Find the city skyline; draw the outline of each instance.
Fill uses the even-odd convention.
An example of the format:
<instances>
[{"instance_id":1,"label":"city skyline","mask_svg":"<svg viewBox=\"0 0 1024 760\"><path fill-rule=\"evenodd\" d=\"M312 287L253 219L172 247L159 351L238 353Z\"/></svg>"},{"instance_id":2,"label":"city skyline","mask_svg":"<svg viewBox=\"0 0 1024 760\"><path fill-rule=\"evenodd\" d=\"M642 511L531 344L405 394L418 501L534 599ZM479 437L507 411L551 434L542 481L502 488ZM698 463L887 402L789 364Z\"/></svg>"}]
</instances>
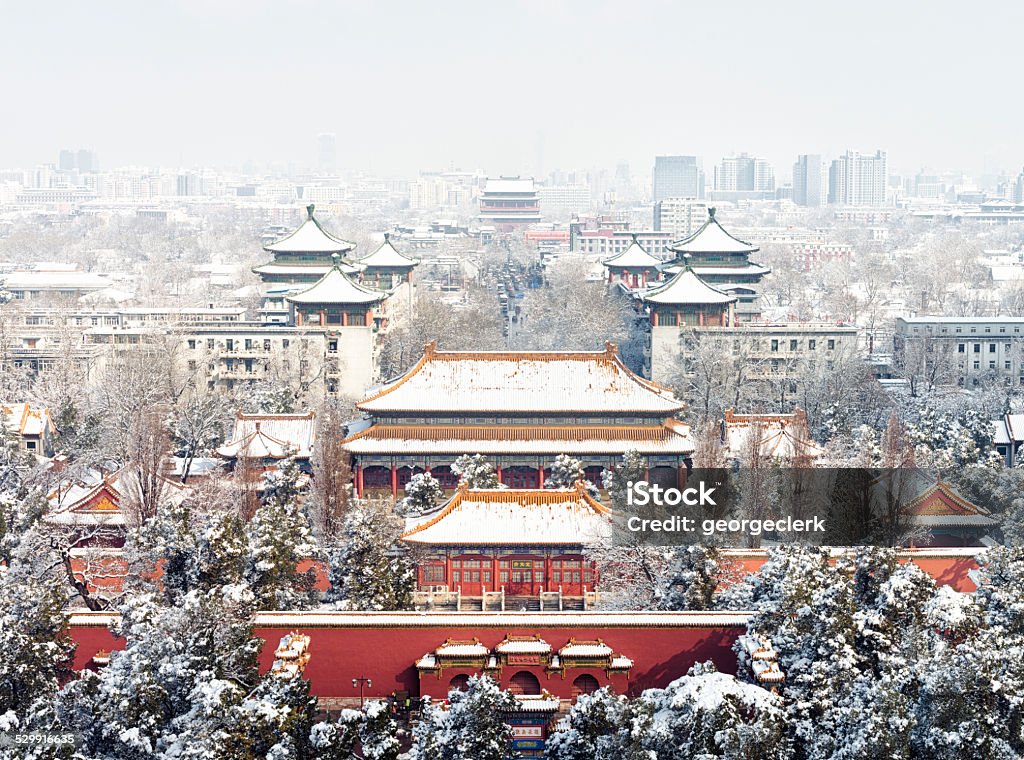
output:
<instances>
[{"instance_id":1,"label":"city skyline","mask_svg":"<svg viewBox=\"0 0 1024 760\"><path fill-rule=\"evenodd\" d=\"M317 134L336 133L339 167L381 174L411 173L426 167L482 168L492 174L543 174L555 167L628 164L647 172L655 155L698 155L709 165L740 151L767 158L784 181L797 154L835 157L848 150L887 150L895 174L909 174L923 168L981 173L1018 167L1022 160L1012 128L1024 115L1024 107L980 73L992 50L1013 48L1014 16L1024 20L1024 9L1006 3L997 26L957 13L932 13L928 41L915 46L920 18L915 10L870 3L851 21L804 2L770 9L748 3L727 14L712 8L646 4L626 14L616 4L512 4L497 27L492 16L469 4L448 3L438 12L412 5L387 14L368 3L314 4L303 14L265 4L183 2L149 9L115 2L88 8L59 3L10 11L3 60L13 76L4 101L13 116L0 127L0 165L26 167L51 160L59 147L86 145L102 156L104 168L130 164L233 167L250 162L317 166ZM678 97L663 85L674 76L685 76L691 85ZM514 92L495 86L495 75L516 80ZM44 56L34 47L39 39L50 40Z\"/></svg>"}]
</instances>

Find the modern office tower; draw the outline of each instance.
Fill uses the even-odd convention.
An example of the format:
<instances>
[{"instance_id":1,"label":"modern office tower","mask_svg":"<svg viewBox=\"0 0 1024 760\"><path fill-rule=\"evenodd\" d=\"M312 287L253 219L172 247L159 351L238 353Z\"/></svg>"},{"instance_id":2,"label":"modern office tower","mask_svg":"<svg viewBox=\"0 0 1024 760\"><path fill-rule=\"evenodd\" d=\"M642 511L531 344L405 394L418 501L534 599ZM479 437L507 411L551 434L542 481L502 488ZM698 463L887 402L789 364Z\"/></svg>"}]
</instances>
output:
<instances>
[{"instance_id":1,"label":"modern office tower","mask_svg":"<svg viewBox=\"0 0 1024 760\"><path fill-rule=\"evenodd\" d=\"M704 198L704 175L696 156L665 155L656 157L653 173L652 195L654 202L676 197L693 198Z\"/></svg>"},{"instance_id":2,"label":"modern office tower","mask_svg":"<svg viewBox=\"0 0 1024 760\"><path fill-rule=\"evenodd\" d=\"M325 172L334 172L337 168L336 139L336 133L320 133L317 138L318 144L318 169Z\"/></svg>"},{"instance_id":3,"label":"modern office tower","mask_svg":"<svg viewBox=\"0 0 1024 760\"><path fill-rule=\"evenodd\" d=\"M774 168L765 159L751 156L745 153L741 153L737 156L724 157L715 171L714 189L719 192L772 192L775 188Z\"/></svg>"},{"instance_id":4,"label":"modern office tower","mask_svg":"<svg viewBox=\"0 0 1024 760\"><path fill-rule=\"evenodd\" d=\"M884 206L886 202L886 193L888 178L886 152L878 150L873 156L848 150L844 155L832 162L829 174L829 203L837 205L866 206Z\"/></svg>"},{"instance_id":5,"label":"modern office tower","mask_svg":"<svg viewBox=\"0 0 1024 760\"><path fill-rule=\"evenodd\" d=\"M809 207L819 207L825 205L828 200L828 174L824 162L819 154L801 154L794 165L793 170L792 198L797 205Z\"/></svg>"}]
</instances>

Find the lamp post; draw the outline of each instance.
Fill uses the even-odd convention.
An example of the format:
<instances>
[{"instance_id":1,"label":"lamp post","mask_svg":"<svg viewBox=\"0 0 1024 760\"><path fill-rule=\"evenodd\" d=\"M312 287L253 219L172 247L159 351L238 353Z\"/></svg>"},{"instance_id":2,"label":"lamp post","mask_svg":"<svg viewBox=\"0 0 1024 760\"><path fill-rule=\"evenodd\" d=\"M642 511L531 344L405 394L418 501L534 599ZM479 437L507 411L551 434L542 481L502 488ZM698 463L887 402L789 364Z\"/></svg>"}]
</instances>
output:
<instances>
[{"instance_id":1,"label":"lamp post","mask_svg":"<svg viewBox=\"0 0 1024 760\"><path fill-rule=\"evenodd\" d=\"M368 688L372 687L372 679L365 677L352 678L353 689L358 686L360 695L360 707L363 708L364 704L364 686Z\"/></svg>"}]
</instances>

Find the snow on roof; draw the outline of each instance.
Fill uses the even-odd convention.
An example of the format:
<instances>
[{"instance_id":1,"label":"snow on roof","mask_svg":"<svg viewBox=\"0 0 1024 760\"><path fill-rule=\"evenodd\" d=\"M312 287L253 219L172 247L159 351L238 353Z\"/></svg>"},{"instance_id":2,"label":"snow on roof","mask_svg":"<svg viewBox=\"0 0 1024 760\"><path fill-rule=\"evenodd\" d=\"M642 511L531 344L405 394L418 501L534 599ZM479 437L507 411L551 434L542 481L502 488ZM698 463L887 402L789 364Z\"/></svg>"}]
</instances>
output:
<instances>
[{"instance_id":1,"label":"snow on roof","mask_svg":"<svg viewBox=\"0 0 1024 760\"><path fill-rule=\"evenodd\" d=\"M485 646L475 639L471 641L456 641L449 638L445 643L436 648L434 653L436 657L483 657L490 654L489 648Z\"/></svg>"},{"instance_id":2,"label":"snow on roof","mask_svg":"<svg viewBox=\"0 0 1024 760\"><path fill-rule=\"evenodd\" d=\"M358 263L366 267L387 268L403 268L412 267L418 264L419 260L410 258L396 249L390 239L390 234L386 233L384 243L370 254L360 259Z\"/></svg>"},{"instance_id":3,"label":"snow on roof","mask_svg":"<svg viewBox=\"0 0 1024 760\"><path fill-rule=\"evenodd\" d=\"M686 267L666 283L645 291L641 296L644 301L659 304L727 304L735 302L737 298L709 284L698 276L692 269Z\"/></svg>"},{"instance_id":4,"label":"snow on roof","mask_svg":"<svg viewBox=\"0 0 1024 760\"><path fill-rule=\"evenodd\" d=\"M319 628L356 629L436 627L440 629L461 628L487 628L502 631L512 629L563 628L569 630L591 627L612 628L728 628L745 629L752 613L746 612L704 611L699 612L595 611L529 612L472 612L427 611L405 612L287 611L283 612L257 612L254 617L254 627L296 629ZM72 612L69 623L76 627L107 627L118 615L108 612Z\"/></svg>"},{"instance_id":5,"label":"snow on roof","mask_svg":"<svg viewBox=\"0 0 1024 760\"><path fill-rule=\"evenodd\" d=\"M907 504L906 512L911 515L915 524L936 527L944 525L995 525L999 522L990 516L988 510L965 499L942 479L938 479Z\"/></svg>"},{"instance_id":6,"label":"snow on roof","mask_svg":"<svg viewBox=\"0 0 1024 760\"><path fill-rule=\"evenodd\" d=\"M700 228L689 236L673 243L669 248L678 253L751 253L759 250L758 246L746 242L732 236L722 227L716 218L714 208L708 208L709 218Z\"/></svg>"},{"instance_id":7,"label":"snow on roof","mask_svg":"<svg viewBox=\"0 0 1024 760\"><path fill-rule=\"evenodd\" d=\"M381 301L385 296L382 292L364 286L352 280L350 276L341 271L340 267L334 266L323 277L311 286L303 290L285 297L288 302L298 304L367 304Z\"/></svg>"},{"instance_id":8,"label":"snow on roof","mask_svg":"<svg viewBox=\"0 0 1024 760\"><path fill-rule=\"evenodd\" d=\"M289 414L237 414L232 439L217 450L218 455L227 458L242 456L252 458L283 458L289 456L308 459L311 455L316 435L316 413L311 411L307 413Z\"/></svg>"},{"instance_id":9,"label":"snow on roof","mask_svg":"<svg viewBox=\"0 0 1024 760\"><path fill-rule=\"evenodd\" d=\"M352 434L344 443L347 450L355 454L388 453L395 452L461 455L468 452L483 454L516 453L613 454L621 454L629 448L644 454L667 454L690 453L694 450L689 425L667 418L661 426L576 426L482 425L464 426L404 425L374 425Z\"/></svg>"},{"instance_id":10,"label":"snow on roof","mask_svg":"<svg viewBox=\"0 0 1024 760\"><path fill-rule=\"evenodd\" d=\"M616 656L611 659L609 666L610 670L627 670L633 667L633 660L624 656Z\"/></svg>"},{"instance_id":11,"label":"snow on roof","mask_svg":"<svg viewBox=\"0 0 1024 760\"><path fill-rule=\"evenodd\" d=\"M25 402L12 404L3 404L0 408L10 429L21 436L28 436L39 437L48 432L57 432L47 407L33 407Z\"/></svg>"},{"instance_id":12,"label":"snow on roof","mask_svg":"<svg viewBox=\"0 0 1024 760\"><path fill-rule=\"evenodd\" d=\"M634 234L632 243L623 251L601 262L606 266L626 268L657 268L663 262L649 253L638 242Z\"/></svg>"},{"instance_id":13,"label":"snow on roof","mask_svg":"<svg viewBox=\"0 0 1024 760\"><path fill-rule=\"evenodd\" d=\"M559 656L563 658L572 658L577 657L582 658L605 657L610 657L613 653L612 648L599 639L592 641L584 641L578 642L574 639L570 639L568 643L559 650Z\"/></svg>"},{"instance_id":14,"label":"snow on roof","mask_svg":"<svg viewBox=\"0 0 1024 760\"><path fill-rule=\"evenodd\" d=\"M355 244L336 237L325 231L313 215L314 207L311 203L307 208L308 217L294 232L282 239L263 248L267 251L277 253L301 252L312 253L342 253L353 249Z\"/></svg>"},{"instance_id":15,"label":"snow on roof","mask_svg":"<svg viewBox=\"0 0 1024 760\"><path fill-rule=\"evenodd\" d=\"M673 414L684 406L669 389L639 377L623 364L614 344L606 343L605 351L551 352L457 352L439 351L434 342L428 344L420 361L403 376L387 384L357 404L358 408L369 411L470 412L507 412L518 416L531 411L563 412L585 411Z\"/></svg>"},{"instance_id":16,"label":"snow on roof","mask_svg":"<svg viewBox=\"0 0 1024 760\"><path fill-rule=\"evenodd\" d=\"M402 540L406 543L436 545L524 544L583 545L592 544L611 535L610 511L587 494L583 485L573 489L489 489L471 490L461 485L452 499L435 513L409 518Z\"/></svg>"},{"instance_id":17,"label":"snow on roof","mask_svg":"<svg viewBox=\"0 0 1024 760\"><path fill-rule=\"evenodd\" d=\"M801 408L790 414L736 414L729 408L725 414L725 447L731 456L739 456L746 451L751 431L756 428L760 431L760 453L764 456L782 459L791 459L796 456L818 458L824 454L824 450L815 442L809 438L806 426L806 414Z\"/></svg>"},{"instance_id":18,"label":"snow on roof","mask_svg":"<svg viewBox=\"0 0 1024 760\"><path fill-rule=\"evenodd\" d=\"M506 636L506 638L495 647L495 652L505 654L547 654L551 652L552 648L550 644L544 640L538 637L520 637Z\"/></svg>"},{"instance_id":19,"label":"snow on roof","mask_svg":"<svg viewBox=\"0 0 1024 760\"><path fill-rule=\"evenodd\" d=\"M127 495L138 489L138 482L127 466L112 473L105 473L98 470L89 470L75 479L69 479L61 482L48 494L49 510L44 517L44 521L66 525L125 525L124 515L121 509L121 500ZM159 475L164 491L163 498L172 503L179 503L184 499L186 488L181 483Z\"/></svg>"},{"instance_id":20,"label":"snow on roof","mask_svg":"<svg viewBox=\"0 0 1024 760\"><path fill-rule=\"evenodd\" d=\"M770 273L771 269L765 266L751 262L738 266L709 266L694 262L689 267L700 276L735 276L764 275ZM662 265L661 270L667 274L674 274L685 269L684 265L677 263ZM723 287L723 283L715 283L719 288ZM749 286L750 282L745 284Z\"/></svg>"},{"instance_id":21,"label":"snow on roof","mask_svg":"<svg viewBox=\"0 0 1024 760\"><path fill-rule=\"evenodd\" d=\"M313 264L309 265L269 263L253 268L253 273L271 276L317 275L321 277L326 274L332 269L332 265L324 264ZM365 268L355 263L342 260L336 265L345 273L351 275L361 271Z\"/></svg>"},{"instance_id":22,"label":"snow on roof","mask_svg":"<svg viewBox=\"0 0 1024 760\"><path fill-rule=\"evenodd\" d=\"M515 695L520 711L539 712L552 712L560 709L560 700L558 697L546 694L542 695Z\"/></svg>"},{"instance_id":23,"label":"snow on roof","mask_svg":"<svg viewBox=\"0 0 1024 760\"><path fill-rule=\"evenodd\" d=\"M3 278L3 287L12 290L98 290L109 287L111 283L105 276L90 272L70 271L15 271Z\"/></svg>"}]
</instances>

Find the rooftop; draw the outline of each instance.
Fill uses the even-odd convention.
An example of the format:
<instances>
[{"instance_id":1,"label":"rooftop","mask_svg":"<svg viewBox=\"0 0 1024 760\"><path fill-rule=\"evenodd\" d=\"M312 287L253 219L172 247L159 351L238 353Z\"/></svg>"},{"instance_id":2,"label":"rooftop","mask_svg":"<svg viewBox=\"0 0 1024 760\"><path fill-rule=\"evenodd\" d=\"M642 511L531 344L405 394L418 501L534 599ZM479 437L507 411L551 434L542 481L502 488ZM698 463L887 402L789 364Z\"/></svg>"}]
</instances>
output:
<instances>
[{"instance_id":1,"label":"rooftop","mask_svg":"<svg viewBox=\"0 0 1024 760\"><path fill-rule=\"evenodd\" d=\"M727 293L709 284L702 279L690 267L686 267L667 282L644 292L640 297L646 302L658 304L728 304L737 301L736 296Z\"/></svg>"},{"instance_id":2,"label":"rooftop","mask_svg":"<svg viewBox=\"0 0 1024 760\"><path fill-rule=\"evenodd\" d=\"M700 228L689 236L673 243L669 249L679 253L738 253L749 254L759 250L758 246L752 244L734 237L723 228L715 217L715 208L708 208L709 218Z\"/></svg>"},{"instance_id":3,"label":"rooftop","mask_svg":"<svg viewBox=\"0 0 1024 760\"><path fill-rule=\"evenodd\" d=\"M429 343L418 363L401 377L388 383L357 404L358 408L372 412L502 412L517 416L532 411L553 413L589 411L610 414L618 413L671 415L684 407L669 389L639 377L623 364L614 344L608 343L603 351L548 352L531 351L463 352L437 350L436 343Z\"/></svg>"},{"instance_id":4,"label":"rooftop","mask_svg":"<svg viewBox=\"0 0 1024 760\"><path fill-rule=\"evenodd\" d=\"M354 249L355 244L336 237L326 231L314 217L314 205L310 204L307 208L307 218L294 232L277 242L267 245L264 249L270 252L277 253L343 253Z\"/></svg>"},{"instance_id":5,"label":"rooftop","mask_svg":"<svg viewBox=\"0 0 1024 760\"><path fill-rule=\"evenodd\" d=\"M350 276L340 270L340 260L319 280L308 288L286 296L288 302L296 304L367 304L379 302L386 297L385 293L362 285L352 280Z\"/></svg>"},{"instance_id":6,"label":"rooftop","mask_svg":"<svg viewBox=\"0 0 1024 760\"><path fill-rule=\"evenodd\" d=\"M435 545L541 545L588 545L608 537L611 531L610 510L589 496L582 484L573 489L489 489L471 490L462 485L453 497L435 513L407 519L407 528L401 540L407 543Z\"/></svg>"}]
</instances>

